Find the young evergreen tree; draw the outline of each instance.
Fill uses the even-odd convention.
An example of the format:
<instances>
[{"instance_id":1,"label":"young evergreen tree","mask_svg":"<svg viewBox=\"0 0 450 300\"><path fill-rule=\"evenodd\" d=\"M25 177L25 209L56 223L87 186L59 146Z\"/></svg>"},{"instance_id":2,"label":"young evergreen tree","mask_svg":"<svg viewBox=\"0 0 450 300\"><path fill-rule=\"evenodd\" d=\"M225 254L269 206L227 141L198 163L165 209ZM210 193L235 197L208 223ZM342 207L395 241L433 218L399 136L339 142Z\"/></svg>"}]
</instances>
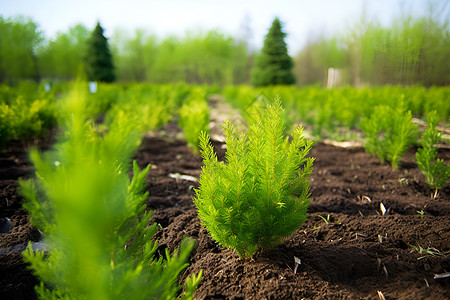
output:
<instances>
[{"instance_id":1,"label":"young evergreen tree","mask_svg":"<svg viewBox=\"0 0 450 300\"><path fill-rule=\"evenodd\" d=\"M98 22L88 41L87 47L87 51L85 59L86 67L86 71L88 80L92 81L109 82L113 82L115 79L113 62L107 39L103 34L103 29Z\"/></svg>"},{"instance_id":2,"label":"young evergreen tree","mask_svg":"<svg viewBox=\"0 0 450 300\"><path fill-rule=\"evenodd\" d=\"M251 81L254 86L283 85L295 84L295 77L291 71L293 64L291 57L288 54L286 42L284 40L286 33L283 32L281 23L279 19L275 18L269 31L265 38L263 47L261 53L256 58L255 65L251 74Z\"/></svg>"},{"instance_id":3,"label":"young evergreen tree","mask_svg":"<svg viewBox=\"0 0 450 300\"><path fill-rule=\"evenodd\" d=\"M306 212L310 200L309 185L314 158L307 156L312 146L312 142L303 137L303 129L300 125L293 133L292 140L284 136L286 124L280 98L276 98L272 104L268 105L261 113L256 115L256 121L251 124L247 133L237 131L233 125L227 121L223 125L227 149L225 162L219 162L207 135L204 131L199 138L204 165L199 179L200 187L195 190L196 194L194 201L202 224L219 244L236 250L242 258L251 257L256 251L272 249L299 227L307 218Z\"/></svg>"}]
</instances>

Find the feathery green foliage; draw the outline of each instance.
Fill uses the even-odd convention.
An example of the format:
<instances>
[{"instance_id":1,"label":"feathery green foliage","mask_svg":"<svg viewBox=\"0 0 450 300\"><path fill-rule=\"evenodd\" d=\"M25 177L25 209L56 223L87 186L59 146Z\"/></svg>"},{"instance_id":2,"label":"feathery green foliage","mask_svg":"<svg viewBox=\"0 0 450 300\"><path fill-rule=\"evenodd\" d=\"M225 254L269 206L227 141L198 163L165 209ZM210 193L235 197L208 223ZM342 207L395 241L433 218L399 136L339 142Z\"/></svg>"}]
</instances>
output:
<instances>
[{"instance_id":1,"label":"feathery green foliage","mask_svg":"<svg viewBox=\"0 0 450 300\"><path fill-rule=\"evenodd\" d=\"M295 83L295 78L291 70L293 66L293 62L287 51L287 46L285 41L286 33L283 32L281 23L279 19L275 18L269 31L265 38L263 47L260 54L256 58L255 66L251 73L251 80L253 85L257 86L280 85L289 85Z\"/></svg>"},{"instance_id":2,"label":"feathery green foliage","mask_svg":"<svg viewBox=\"0 0 450 300\"><path fill-rule=\"evenodd\" d=\"M200 87L197 87L192 89L188 98L179 111L179 118L178 125L183 131L185 139L195 154L198 153L199 147L199 135L202 131L209 132L209 108L206 99L206 94L204 89Z\"/></svg>"},{"instance_id":3,"label":"feathery green foliage","mask_svg":"<svg viewBox=\"0 0 450 300\"><path fill-rule=\"evenodd\" d=\"M366 139L364 145L366 152L377 155L381 162L389 161L393 168L399 168L400 160L410 145L416 141L418 131L417 124L411 123L412 117L410 111L405 111L402 103L394 108L383 105L377 106L370 117L366 117L361 120L360 125Z\"/></svg>"},{"instance_id":4,"label":"feathery green foliage","mask_svg":"<svg viewBox=\"0 0 450 300\"><path fill-rule=\"evenodd\" d=\"M115 81L114 67L113 62L112 55L110 51L107 39L103 34L103 29L98 22L95 28L87 42L87 50L85 58L86 66L86 71L88 80L93 81L107 82L111 82Z\"/></svg>"},{"instance_id":5,"label":"feathery green foliage","mask_svg":"<svg viewBox=\"0 0 450 300\"><path fill-rule=\"evenodd\" d=\"M151 240L157 230L157 224L149 225L151 212L146 212L145 202L149 193L145 192L145 181L150 165L141 172L136 162L133 163L133 176L131 181L128 174L131 164L131 159L140 143L142 134L136 129L133 119L117 118L103 135L98 132L87 117L86 86L74 90L62 106L60 124L63 132L53 150L42 154L35 150L31 151L31 159L36 169L36 179L20 182L20 190L25 199L24 206L30 213L32 223L43 232L47 251L33 251L30 245L23 255L42 283L35 288L41 299L71 298L82 299L175 299L178 293L177 276L187 265L188 256L194 245L193 241L185 240L178 251L172 254L167 251L160 257L156 256L157 242ZM191 294L199 279L188 281L187 289Z\"/></svg>"},{"instance_id":6,"label":"feathery green foliage","mask_svg":"<svg viewBox=\"0 0 450 300\"><path fill-rule=\"evenodd\" d=\"M262 94L270 98L279 95L283 101L283 105L288 113L286 117L289 123L293 119L300 120L311 133L320 139L329 138L336 140L355 138L354 129L360 129L360 120L364 117L368 118L372 115L374 108L381 105L388 106L393 109L398 106L399 100L403 103L405 111L410 110L413 116L422 116L428 114L431 110L436 110L440 121L447 122L450 114L449 87L436 87L428 88L417 86L402 87L398 86L388 86L364 88L356 88L350 87L327 89L314 86L299 88L292 86L275 86L260 88L254 88L247 86L227 86L223 92L226 100L234 107L241 110L245 117L245 111L252 107L252 102Z\"/></svg>"},{"instance_id":7,"label":"feathery green foliage","mask_svg":"<svg viewBox=\"0 0 450 300\"><path fill-rule=\"evenodd\" d=\"M44 136L47 130L56 124L56 113L54 103L48 99L36 100L29 102L19 96L14 102L9 105L0 101L0 146L11 139L24 139Z\"/></svg>"},{"instance_id":8,"label":"feathery green foliage","mask_svg":"<svg viewBox=\"0 0 450 300\"><path fill-rule=\"evenodd\" d=\"M108 124L114 121L118 117L125 117L135 119L135 126L143 132L156 129L170 121L178 108L188 93L188 87L182 84L176 85L151 85L135 84L128 87L121 92L117 100L107 112L105 118L105 123Z\"/></svg>"},{"instance_id":9,"label":"feathery green foliage","mask_svg":"<svg viewBox=\"0 0 450 300\"><path fill-rule=\"evenodd\" d=\"M437 144L440 140L441 136L441 132L436 128L439 121L436 111L432 111L427 118L427 128L422 137L421 146L416 153L416 161L419 168L425 176L427 184L436 191L444 186L450 178L450 164L444 164L443 159L435 159L439 149L433 145Z\"/></svg>"},{"instance_id":10,"label":"feathery green foliage","mask_svg":"<svg viewBox=\"0 0 450 300\"><path fill-rule=\"evenodd\" d=\"M248 134L237 132L232 124L227 121L223 125L227 140L226 163L218 162L207 134L203 132L200 137L200 146L204 164L200 178L200 186L196 191L195 205L197 206L199 218L214 239L221 245L235 249L241 257L249 257L259 249L269 249L274 247L301 225L307 218L306 212L309 201L309 176L312 171L313 158L305 158L313 144L302 136L302 127L300 126L294 131L292 141L284 138L285 120L280 100L276 99L273 104L267 106L255 123L251 125Z\"/></svg>"},{"instance_id":11,"label":"feathery green foliage","mask_svg":"<svg viewBox=\"0 0 450 300\"><path fill-rule=\"evenodd\" d=\"M38 85L24 82L14 88L4 85L0 86L0 147L11 139L20 140L45 136L47 130L56 124L56 105L54 99L54 95L42 91Z\"/></svg>"}]
</instances>

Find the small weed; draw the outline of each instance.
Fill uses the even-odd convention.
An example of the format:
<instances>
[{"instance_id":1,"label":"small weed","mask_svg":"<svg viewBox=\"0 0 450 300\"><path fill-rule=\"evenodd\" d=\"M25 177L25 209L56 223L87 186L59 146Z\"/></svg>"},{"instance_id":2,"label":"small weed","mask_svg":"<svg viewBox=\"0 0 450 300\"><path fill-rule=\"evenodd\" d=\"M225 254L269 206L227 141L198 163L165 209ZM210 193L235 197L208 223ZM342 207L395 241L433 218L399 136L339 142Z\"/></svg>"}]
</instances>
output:
<instances>
[{"instance_id":1,"label":"small weed","mask_svg":"<svg viewBox=\"0 0 450 300\"><path fill-rule=\"evenodd\" d=\"M330 222L330 216L328 213L327 218L323 217L324 216L318 215L318 217L319 217L327 224L331 223Z\"/></svg>"},{"instance_id":2,"label":"small weed","mask_svg":"<svg viewBox=\"0 0 450 300\"><path fill-rule=\"evenodd\" d=\"M423 209L420 211L416 211L420 216L422 220L424 217L424 210Z\"/></svg>"},{"instance_id":3,"label":"small weed","mask_svg":"<svg viewBox=\"0 0 450 300\"><path fill-rule=\"evenodd\" d=\"M407 184L408 186L408 179L404 178L400 178L399 180L398 178L398 182L406 186Z\"/></svg>"},{"instance_id":4,"label":"small weed","mask_svg":"<svg viewBox=\"0 0 450 300\"><path fill-rule=\"evenodd\" d=\"M415 246L411 245L410 246L412 249L412 251L416 251L420 254L424 254L416 259L419 260L420 260L424 258L429 257L444 256L450 254L450 251L442 252L437 249L433 248L430 247L425 249L419 245Z\"/></svg>"},{"instance_id":5,"label":"small weed","mask_svg":"<svg viewBox=\"0 0 450 300\"><path fill-rule=\"evenodd\" d=\"M320 218L327 224L331 223L330 216L330 214L328 214L326 218L320 215L317 216ZM341 223L340 221L334 221L334 223L338 224L342 224Z\"/></svg>"}]
</instances>

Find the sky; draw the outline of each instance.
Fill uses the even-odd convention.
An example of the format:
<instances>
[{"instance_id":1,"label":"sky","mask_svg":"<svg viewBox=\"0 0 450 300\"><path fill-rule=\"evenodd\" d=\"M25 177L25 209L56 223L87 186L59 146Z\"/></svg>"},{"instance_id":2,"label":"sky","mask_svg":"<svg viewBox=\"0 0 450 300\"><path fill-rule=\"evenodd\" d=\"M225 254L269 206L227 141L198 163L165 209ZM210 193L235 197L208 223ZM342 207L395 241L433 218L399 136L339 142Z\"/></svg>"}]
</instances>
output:
<instances>
[{"instance_id":1,"label":"sky","mask_svg":"<svg viewBox=\"0 0 450 300\"><path fill-rule=\"evenodd\" d=\"M6 18L20 15L29 17L38 24L46 37L51 38L59 32L65 32L72 26L80 23L93 30L98 20L105 30L105 36L111 36L116 29L124 30L132 35L135 29L143 29L161 39L171 35L182 36L188 31L205 31L215 29L238 38L246 38L253 49L261 49L264 37L275 17L279 17L284 25L283 29L287 34L286 40L290 54L295 54L311 39L319 35L329 36L342 33L359 21L364 7L369 20L377 20L383 25L388 25L393 18L402 14L423 15L428 12L428 3L433 2L439 7L439 11L444 10L438 17L448 18L450 4L445 0L280 0L0 0L0 16ZM243 31L246 26L249 30ZM241 32L247 32L246 36Z\"/></svg>"}]
</instances>

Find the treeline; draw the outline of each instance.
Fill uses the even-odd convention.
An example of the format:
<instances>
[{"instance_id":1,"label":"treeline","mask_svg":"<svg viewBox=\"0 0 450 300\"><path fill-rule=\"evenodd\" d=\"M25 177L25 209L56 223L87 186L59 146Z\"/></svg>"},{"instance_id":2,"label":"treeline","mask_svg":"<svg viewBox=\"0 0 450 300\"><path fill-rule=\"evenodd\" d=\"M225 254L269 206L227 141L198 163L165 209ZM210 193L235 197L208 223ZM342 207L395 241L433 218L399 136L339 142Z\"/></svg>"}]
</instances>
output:
<instances>
[{"instance_id":1,"label":"treeline","mask_svg":"<svg viewBox=\"0 0 450 300\"><path fill-rule=\"evenodd\" d=\"M159 41L156 36L148 34L143 30L136 30L133 37L122 31L116 31L111 38L111 45L115 61L118 79L122 81L134 81L141 82L146 81L154 83L169 83L184 82L192 84L219 84L219 85L244 83L248 81L250 64L249 63L249 55L245 43L237 40L218 31L214 30L206 32L189 32L182 38L171 36Z\"/></svg>"},{"instance_id":2,"label":"treeline","mask_svg":"<svg viewBox=\"0 0 450 300\"><path fill-rule=\"evenodd\" d=\"M293 71L297 85L321 84L326 87L330 68L335 70L333 85L380 85L384 84L419 85L450 85L450 61L448 57L450 46L449 23L436 21L432 16L422 18L400 17L387 28L374 21L370 22L363 16L360 22L353 25L346 33L329 38L320 38L310 41L299 53L295 54ZM250 83L250 74L256 54L247 49L245 40L239 40L216 30L201 32L189 32L184 37L171 36L161 39L143 30L137 30L131 34L120 30L116 30L109 34L108 40L113 60L116 80L120 82L130 82L212 84L222 85ZM87 44L92 31L81 24L76 25L50 39L46 38L37 24L30 19L22 17L4 18L0 16L0 83L13 83L25 79L40 81L44 80L63 81L75 79L86 62Z\"/></svg>"},{"instance_id":3,"label":"treeline","mask_svg":"<svg viewBox=\"0 0 450 300\"><path fill-rule=\"evenodd\" d=\"M366 18L362 17L360 22L356 24L343 35L328 39L322 38L309 42L303 50L296 55L294 72L297 77L297 84L304 85L320 83L326 86L328 77L329 67L337 70L335 84L341 85L348 84L356 86L393 84L408 85L421 85L428 86L437 85L442 86L450 84L450 62L449 58L450 46L449 23L438 22L432 17L417 18L407 17L402 17L394 21L390 27L386 28L375 22L368 22Z\"/></svg>"},{"instance_id":4,"label":"treeline","mask_svg":"<svg viewBox=\"0 0 450 300\"><path fill-rule=\"evenodd\" d=\"M117 81L164 83L185 82L195 84L216 84L220 85L246 83L249 79L250 57L245 44L215 30L207 32L192 32L181 38L173 36L160 40L155 36L146 33L142 30L136 30L132 36L117 29L108 41L113 58L113 62ZM46 40L38 25L28 18L20 17L6 19L0 16L0 82L14 83L23 80L37 80L63 81L75 79L86 63L87 43L91 35L91 31L81 23L70 28L65 32L59 32L54 38Z\"/></svg>"}]
</instances>

